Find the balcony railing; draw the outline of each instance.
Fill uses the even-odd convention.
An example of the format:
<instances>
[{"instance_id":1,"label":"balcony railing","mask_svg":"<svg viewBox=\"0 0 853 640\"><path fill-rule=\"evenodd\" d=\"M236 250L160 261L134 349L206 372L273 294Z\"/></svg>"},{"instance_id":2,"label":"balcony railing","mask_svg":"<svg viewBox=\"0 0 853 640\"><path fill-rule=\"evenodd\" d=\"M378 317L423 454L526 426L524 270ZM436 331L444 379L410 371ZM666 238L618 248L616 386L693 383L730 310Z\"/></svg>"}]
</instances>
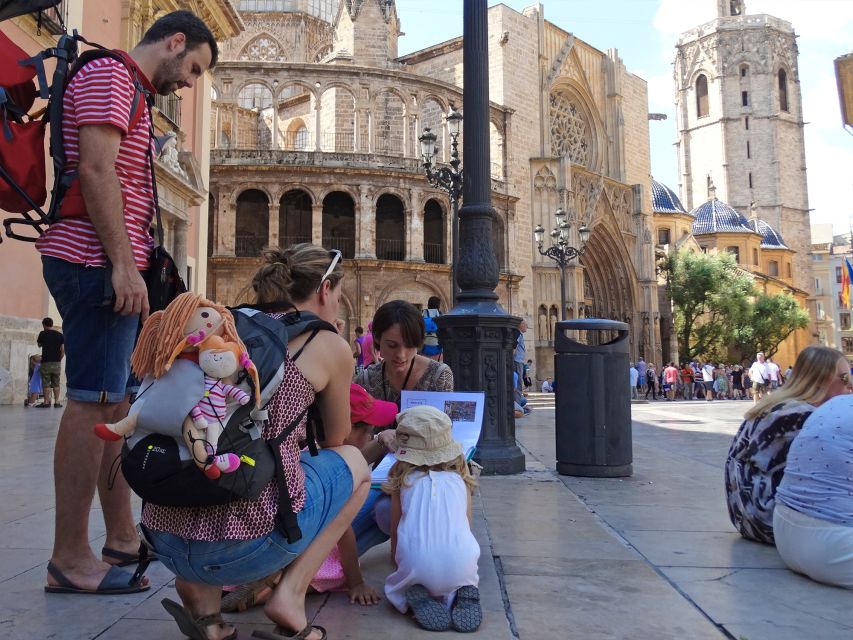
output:
<instances>
[{"instance_id":1,"label":"balcony railing","mask_svg":"<svg viewBox=\"0 0 853 640\"><path fill-rule=\"evenodd\" d=\"M279 241L280 246L285 248L297 244L305 243L309 243L313 240L310 235L297 235L293 236L280 236Z\"/></svg>"},{"instance_id":2,"label":"balcony railing","mask_svg":"<svg viewBox=\"0 0 853 640\"><path fill-rule=\"evenodd\" d=\"M173 93L166 95L155 94L155 105L162 115L166 117L178 130L181 126L181 97Z\"/></svg>"},{"instance_id":3,"label":"balcony railing","mask_svg":"<svg viewBox=\"0 0 853 640\"><path fill-rule=\"evenodd\" d=\"M303 131L279 132L279 139L281 147L285 150L313 150L313 137L310 132Z\"/></svg>"},{"instance_id":4,"label":"balcony railing","mask_svg":"<svg viewBox=\"0 0 853 640\"><path fill-rule=\"evenodd\" d=\"M376 254L378 259L385 260L401 261L405 259L405 250L404 241L400 239L385 239L379 238L376 242Z\"/></svg>"},{"instance_id":5,"label":"balcony railing","mask_svg":"<svg viewBox=\"0 0 853 640\"><path fill-rule=\"evenodd\" d=\"M354 152L355 134L351 132L323 132L321 136L321 150L325 152Z\"/></svg>"},{"instance_id":6,"label":"balcony railing","mask_svg":"<svg viewBox=\"0 0 853 640\"><path fill-rule=\"evenodd\" d=\"M440 264L444 264L443 245L439 243L432 243L424 242L424 259L426 263Z\"/></svg>"},{"instance_id":7,"label":"balcony railing","mask_svg":"<svg viewBox=\"0 0 853 640\"><path fill-rule=\"evenodd\" d=\"M354 238L333 236L323 236L323 246L328 249L336 249L341 251L343 258L352 259L354 256Z\"/></svg>"},{"instance_id":8,"label":"balcony railing","mask_svg":"<svg viewBox=\"0 0 853 640\"><path fill-rule=\"evenodd\" d=\"M250 258L260 257L261 250L268 244L268 238L254 235L240 235L238 234L235 239L235 252L237 257L252 257Z\"/></svg>"}]
</instances>

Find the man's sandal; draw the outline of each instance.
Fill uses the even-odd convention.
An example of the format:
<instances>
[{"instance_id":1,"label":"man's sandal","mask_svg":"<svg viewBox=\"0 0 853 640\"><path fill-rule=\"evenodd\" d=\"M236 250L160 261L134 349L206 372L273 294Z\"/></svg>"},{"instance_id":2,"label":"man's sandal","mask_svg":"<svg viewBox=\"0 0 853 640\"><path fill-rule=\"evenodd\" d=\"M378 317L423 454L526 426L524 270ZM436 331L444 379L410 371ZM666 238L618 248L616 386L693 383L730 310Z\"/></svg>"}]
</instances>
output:
<instances>
[{"instance_id":1,"label":"man's sandal","mask_svg":"<svg viewBox=\"0 0 853 640\"><path fill-rule=\"evenodd\" d=\"M209 640L206 629L208 626L216 624L221 625L226 623L222 617L221 613L216 613L194 617L187 609L176 602L169 599L164 599L160 602L166 610L175 620L181 632L192 640ZM224 638L223 640L234 640L239 636L236 628L233 633Z\"/></svg>"},{"instance_id":2,"label":"man's sandal","mask_svg":"<svg viewBox=\"0 0 853 640\"><path fill-rule=\"evenodd\" d=\"M101 595L131 594L148 590L151 586L142 582L143 576L123 570L115 566L111 566L97 588L93 590L80 588L68 579L52 562L48 562L47 569L50 576L56 581L58 585L45 585L44 590L48 593L69 593L78 594Z\"/></svg>"},{"instance_id":3,"label":"man's sandal","mask_svg":"<svg viewBox=\"0 0 853 640\"><path fill-rule=\"evenodd\" d=\"M315 630L321 633L321 637L315 640L327 640L327 631L322 627L317 625L313 625L309 622L304 629L299 632L294 634L290 631L280 626L276 626L273 632L263 631L254 631L252 636L263 640L305 640Z\"/></svg>"},{"instance_id":4,"label":"man's sandal","mask_svg":"<svg viewBox=\"0 0 853 640\"><path fill-rule=\"evenodd\" d=\"M135 553L131 553L120 551L106 546L101 549L102 558L105 558L105 562L114 566L123 567L139 564L141 559L139 551ZM149 554L146 555L149 562L157 560L157 557Z\"/></svg>"}]
</instances>

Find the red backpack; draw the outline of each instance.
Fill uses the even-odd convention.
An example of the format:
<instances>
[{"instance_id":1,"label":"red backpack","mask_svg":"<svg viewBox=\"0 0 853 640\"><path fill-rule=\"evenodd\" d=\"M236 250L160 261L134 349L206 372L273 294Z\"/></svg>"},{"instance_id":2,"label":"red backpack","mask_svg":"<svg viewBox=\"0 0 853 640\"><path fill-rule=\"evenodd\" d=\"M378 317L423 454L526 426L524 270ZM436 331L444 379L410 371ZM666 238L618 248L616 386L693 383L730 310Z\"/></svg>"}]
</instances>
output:
<instances>
[{"instance_id":1,"label":"red backpack","mask_svg":"<svg viewBox=\"0 0 853 640\"><path fill-rule=\"evenodd\" d=\"M3 223L7 237L34 243L50 224L63 217L86 217L86 212L76 171L67 171L62 126L64 92L74 75L87 63L98 58L109 57L120 62L127 68L136 88L131 109L129 129L137 124L147 107L146 94L126 53L91 43L74 31L72 35L62 35L57 45L31 57L0 31L0 59L10 63L0 66L0 208L23 216L5 219ZM53 161L54 177L50 204L46 212L42 207L47 200L46 180L45 133L50 130L49 151ZM48 86L44 62L49 58L56 58L56 68ZM45 108L28 115L36 97L48 100ZM80 42L95 47L82 53L77 53ZM23 235L12 230L17 224L28 228ZM37 75L40 83L37 91L34 80Z\"/></svg>"}]
</instances>

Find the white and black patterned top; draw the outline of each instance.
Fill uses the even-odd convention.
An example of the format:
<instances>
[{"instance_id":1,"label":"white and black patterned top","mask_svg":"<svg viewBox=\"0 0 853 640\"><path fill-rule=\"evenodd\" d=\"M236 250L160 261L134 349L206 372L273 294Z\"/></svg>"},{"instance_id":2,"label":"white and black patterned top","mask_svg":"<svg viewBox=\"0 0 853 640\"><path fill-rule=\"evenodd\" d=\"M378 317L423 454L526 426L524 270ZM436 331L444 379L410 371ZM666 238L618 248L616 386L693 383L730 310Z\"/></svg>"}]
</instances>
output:
<instances>
[{"instance_id":1,"label":"white and black patterned top","mask_svg":"<svg viewBox=\"0 0 853 640\"><path fill-rule=\"evenodd\" d=\"M813 405L797 400L788 400L775 405L765 414L743 422L734 438L727 457L725 475L728 511L733 524L744 537L768 544L774 544L773 529L773 514L777 488L783 477L789 448L808 417L815 409Z\"/></svg>"}]
</instances>

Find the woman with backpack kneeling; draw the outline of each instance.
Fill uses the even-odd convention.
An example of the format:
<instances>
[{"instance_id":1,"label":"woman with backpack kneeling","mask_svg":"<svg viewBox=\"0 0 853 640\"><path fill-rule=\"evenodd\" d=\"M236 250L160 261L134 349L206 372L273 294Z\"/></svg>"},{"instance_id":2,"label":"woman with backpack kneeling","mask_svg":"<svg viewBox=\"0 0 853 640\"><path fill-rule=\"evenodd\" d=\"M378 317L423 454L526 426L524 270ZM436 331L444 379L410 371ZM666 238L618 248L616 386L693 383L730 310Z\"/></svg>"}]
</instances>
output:
<instances>
[{"instance_id":1,"label":"woman with backpack kneeling","mask_svg":"<svg viewBox=\"0 0 853 640\"><path fill-rule=\"evenodd\" d=\"M213 507L168 507L146 503L142 517L143 533L164 565L177 575L175 586L184 606L165 599L164 605L186 635L196 640L219 640L237 638L237 631L221 619L221 586L253 582L286 567L264 611L276 626L273 632L256 632L255 636L276 640L296 635L305 640L323 640L326 631L307 622L304 600L311 579L358 512L369 490L369 471L360 450L342 444L350 430L349 394L352 357L348 343L333 331L308 331L290 339L285 358L284 378L268 405L269 415L262 434L266 440L275 438L316 400L323 421L322 448L315 457L301 451L299 443L306 439L306 418L303 414L292 433L283 440L278 452L301 539L291 541L279 528L279 492L274 478L256 500L241 500ZM258 307L276 319L294 311L310 312L332 324L337 316L343 274L340 253L301 243L285 250L270 248L263 251L264 263L251 281Z\"/></svg>"}]
</instances>

